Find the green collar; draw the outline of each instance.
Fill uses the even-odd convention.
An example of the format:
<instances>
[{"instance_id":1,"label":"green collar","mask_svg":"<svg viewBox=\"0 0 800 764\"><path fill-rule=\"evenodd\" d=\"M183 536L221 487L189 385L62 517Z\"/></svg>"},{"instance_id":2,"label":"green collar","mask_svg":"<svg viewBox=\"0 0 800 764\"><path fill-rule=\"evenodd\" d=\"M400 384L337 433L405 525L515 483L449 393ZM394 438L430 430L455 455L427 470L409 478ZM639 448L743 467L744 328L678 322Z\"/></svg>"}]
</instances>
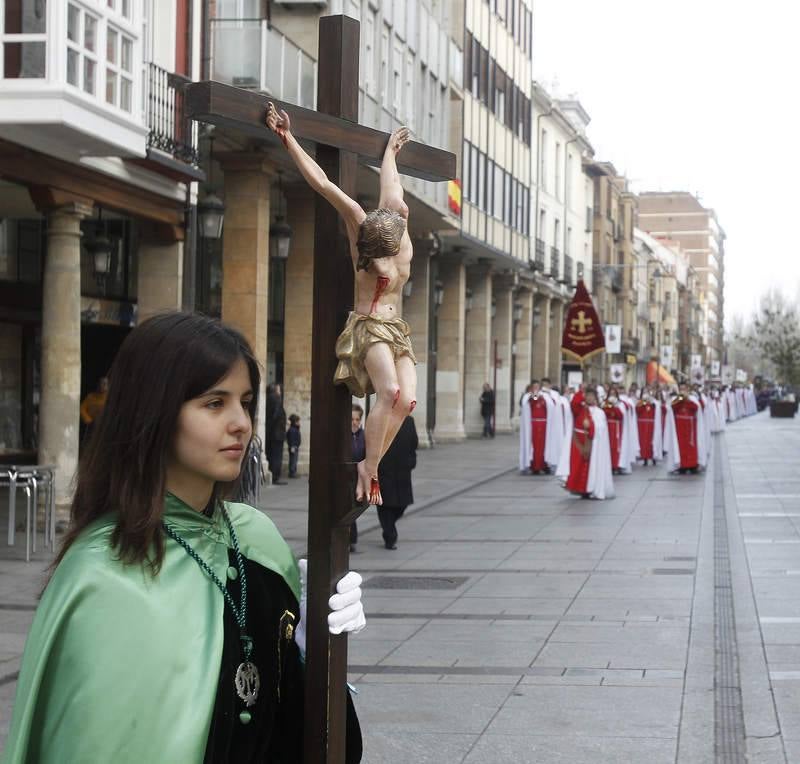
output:
<instances>
[{"instance_id":1,"label":"green collar","mask_svg":"<svg viewBox=\"0 0 800 764\"><path fill-rule=\"evenodd\" d=\"M216 509L211 517L202 512L196 510L174 494L166 492L164 502L164 520L174 527L186 530L205 531L213 529L222 530L224 526L221 513Z\"/></svg>"}]
</instances>

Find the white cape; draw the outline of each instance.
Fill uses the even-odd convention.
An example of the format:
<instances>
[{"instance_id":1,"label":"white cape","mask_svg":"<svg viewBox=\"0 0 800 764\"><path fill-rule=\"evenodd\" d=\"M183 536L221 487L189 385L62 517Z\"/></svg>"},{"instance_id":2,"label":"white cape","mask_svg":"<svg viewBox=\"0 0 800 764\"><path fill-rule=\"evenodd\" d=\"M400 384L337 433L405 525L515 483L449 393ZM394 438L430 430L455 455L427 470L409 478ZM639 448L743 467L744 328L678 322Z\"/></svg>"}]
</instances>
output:
<instances>
[{"instance_id":1,"label":"white cape","mask_svg":"<svg viewBox=\"0 0 800 764\"><path fill-rule=\"evenodd\" d=\"M523 472L529 469L532 457L531 423L529 401L531 397L531 393L525 393L522 398L520 409L519 444L519 470Z\"/></svg>"}]
</instances>

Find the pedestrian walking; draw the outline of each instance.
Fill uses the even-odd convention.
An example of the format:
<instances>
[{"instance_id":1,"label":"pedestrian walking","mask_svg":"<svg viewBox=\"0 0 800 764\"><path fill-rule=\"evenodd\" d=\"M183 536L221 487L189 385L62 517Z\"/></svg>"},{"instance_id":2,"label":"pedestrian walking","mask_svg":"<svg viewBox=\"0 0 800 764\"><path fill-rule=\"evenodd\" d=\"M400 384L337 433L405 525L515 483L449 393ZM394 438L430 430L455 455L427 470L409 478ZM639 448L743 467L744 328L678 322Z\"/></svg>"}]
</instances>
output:
<instances>
[{"instance_id":1,"label":"pedestrian walking","mask_svg":"<svg viewBox=\"0 0 800 764\"><path fill-rule=\"evenodd\" d=\"M289 478L297 478L297 469L299 450L301 445L300 418L297 414L292 414L289 418L290 425L286 435L286 440L289 451Z\"/></svg>"},{"instance_id":2,"label":"pedestrian walking","mask_svg":"<svg viewBox=\"0 0 800 764\"><path fill-rule=\"evenodd\" d=\"M267 389L267 399L265 409L265 420L267 459L272 477L272 484L277 485L287 485L285 481L280 481L283 453L283 449L286 432L286 414L283 406L281 385L277 384L270 384Z\"/></svg>"},{"instance_id":3,"label":"pedestrian walking","mask_svg":"<svg viewBox=\"0 0 800 764\"><path fill-rule=\"evenodd\" d=\"M418 437L413 417L406 416L394 440L385 454L379 466L379 478L382 490L383 504L377 507L385 548L391 550L397 549L398 532L395 525L409 505L413 504L413 494L411 473L416 466L416 451L418 447Z\"/></svg>"},{"instance_id":4,"label":"pedestrian walking","mask_svg":"<svg viewBox=\"0 0 800 764\"><path fill-rule=\"evenodd\" d=\"M481 415L484 422L482 438L494 438L494 431L493 422L495 406L495 397L494 392L489 384L485 382L480 398Z\"/></svg>"},{"instance_id":5,"label":"pedestrian walking","mask_svg":"<svg viewBox=\"0 0 800 764\"><path fill-rule=\"evenodd\" d=\"M365 433L362 425L363 415L363 408L357 404L353 404L351 411L351 451L353 463L357 464L365 458L366 448ZM356 520L354 520L350 528L350 552L354 554L357 550L358 532ZM356 491L356 480L354 480L351 492L354 500Z\"/></svg>"},{"instance_id":6,"label":"pedestrian walking","mask_svg":"<svg viewBox=\"0 0 800 764\"><path fill-rule=\"evenodd\" d=\"M255 356L242 334L216 320L194 314L170 313L149 318L126 337L112 366L106 410L79 466L70 524L28 634L5 753L5 764L79 762L300 762L304 746L305 560L297 562L285 540L261 510L224 500L235 487L253 433L260 374ZM330 633L356 632L365 626L358 574L350 572L338 582L328 618ZM347 761L360 762L362 740L348 692Z\"/></svg>"}]
</instances>

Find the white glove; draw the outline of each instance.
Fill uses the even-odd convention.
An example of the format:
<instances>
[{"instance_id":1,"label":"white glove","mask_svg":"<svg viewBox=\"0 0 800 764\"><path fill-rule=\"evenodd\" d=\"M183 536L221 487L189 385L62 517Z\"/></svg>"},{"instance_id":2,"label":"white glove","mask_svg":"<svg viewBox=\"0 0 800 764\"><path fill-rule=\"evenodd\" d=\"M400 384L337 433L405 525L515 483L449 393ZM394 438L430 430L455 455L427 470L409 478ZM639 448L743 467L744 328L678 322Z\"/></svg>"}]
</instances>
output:
<instances>
[{"instance_id":1,"label":"white glove","mask_svg":"<svg viewBox=\"0 0 800 764\"><path fill-rule=\"evenodd\" d=\"M364 629L366 625L366 621L361 600L362 592L361 588L362 578L357 572L349 571L337 584L336 589L337 593L331 596L328 603L331 610L328 616L328 624L330 633L335 635L347 632L355 634Z\"/></svg>"},{"instance_id":2,"label":"white glove","mask_svg":"<svg viewBox=\"0 0 800 764\"><path fill-rule=\"evenodd\" d=\"M357 573L352 571L347 574L337 583L336 592L329 600L329 606L331 610L328 616L329 633L336 635L346 632L358 633L367 625L361 600L361 589L362 577ZM300 620L295 631L295 640L304 658L306 649L307 580L307 559L302 559L297 562L300 574L301 595L300 602Z\"/></svg>"}]
</instances>

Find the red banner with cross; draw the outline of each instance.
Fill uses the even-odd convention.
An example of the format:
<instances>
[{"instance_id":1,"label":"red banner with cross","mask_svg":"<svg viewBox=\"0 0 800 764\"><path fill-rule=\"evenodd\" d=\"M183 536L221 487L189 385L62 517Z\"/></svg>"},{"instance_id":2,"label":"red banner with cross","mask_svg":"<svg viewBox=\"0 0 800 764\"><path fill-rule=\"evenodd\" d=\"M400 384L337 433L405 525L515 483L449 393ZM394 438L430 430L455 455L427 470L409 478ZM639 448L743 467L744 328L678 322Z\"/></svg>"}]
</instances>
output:
<instances>
[{"instance_id":1,"label":"red banner with cross","mask_svg":"<svg viewBox=\"0 0 800 764\"><path fill-rule=\"evenodd\" d=\"M564 353L582 362L605 349L605 342L603 329L595 307L583 281L579 280L572 300L567 311L563 331L561 348Z\"/></svg>"}]
</instances>

